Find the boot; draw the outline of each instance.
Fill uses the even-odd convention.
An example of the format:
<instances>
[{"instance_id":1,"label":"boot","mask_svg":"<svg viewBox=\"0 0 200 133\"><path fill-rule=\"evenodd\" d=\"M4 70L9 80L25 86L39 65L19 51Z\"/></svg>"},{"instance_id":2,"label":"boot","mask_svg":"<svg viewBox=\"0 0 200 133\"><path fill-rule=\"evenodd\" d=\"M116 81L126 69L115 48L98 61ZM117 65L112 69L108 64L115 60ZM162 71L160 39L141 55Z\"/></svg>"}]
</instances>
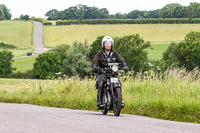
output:
<instances>
[{"instance_id":1,"label":"boot","mask_svg":"<svg viewBox=\"0 0 200 133\"><path fill-rule=\"evenodd\" d=\"M97 107L100 107L102 104L102 97L101 99L102 95L102 91L99 87L98 89L97 100Z\"/></svg>"}]
</instances>

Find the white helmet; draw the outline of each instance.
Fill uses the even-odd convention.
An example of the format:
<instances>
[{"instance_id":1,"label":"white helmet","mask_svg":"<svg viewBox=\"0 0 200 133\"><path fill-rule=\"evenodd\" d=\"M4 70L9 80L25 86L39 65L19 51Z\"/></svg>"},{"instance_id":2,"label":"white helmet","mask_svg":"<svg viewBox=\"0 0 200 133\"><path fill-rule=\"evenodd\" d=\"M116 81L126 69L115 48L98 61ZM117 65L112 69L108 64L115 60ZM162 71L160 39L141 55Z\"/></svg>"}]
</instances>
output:
<instances>
[{"instance_id":1,"label":"white helmet","mask_svg":"<svg viewBox=\"0 0 200 133\"><path fill-rule=\"evenodd\" d=\"M111 42L111 46L113 47L114 46L114 42L113 38L109 36L105 36L102 40L102 46L104 49L104 43L107 42Z\"/></svg>"}]
</instances>

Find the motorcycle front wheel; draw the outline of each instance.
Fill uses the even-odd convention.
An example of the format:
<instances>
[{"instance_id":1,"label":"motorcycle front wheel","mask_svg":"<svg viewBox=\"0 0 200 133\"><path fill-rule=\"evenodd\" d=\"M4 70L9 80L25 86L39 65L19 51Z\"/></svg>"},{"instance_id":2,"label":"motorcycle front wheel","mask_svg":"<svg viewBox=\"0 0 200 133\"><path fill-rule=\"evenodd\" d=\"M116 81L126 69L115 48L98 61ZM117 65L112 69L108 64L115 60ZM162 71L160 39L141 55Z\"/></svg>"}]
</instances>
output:
<instances>
[{"instance_id":1,"label":"motorcycle front wheel","mask_svg":"<svg viewBox=\"0 0 200 133\"><path fill-rule=\"evenodd\" d=\"M107 105L109 101L110 96L109 98L108 94L104 93L103 96L103 100L102 98L103 105L105 105L101 111L102 111L102 114L107 115L108 112Z\"/></svg>"},{"instance_id":2,"label":"motorcycle front wheel","mask_svg":"<svg viewBox=\"0 0 200 133\"><path fill-rule=\"evenodd\" d=\"M115 88L114 95L113 104L113 108L114 114L115 116L119 116L121 111L121 105L122 101L121 92L121 88Z\"/></svg>"}]
</instances>

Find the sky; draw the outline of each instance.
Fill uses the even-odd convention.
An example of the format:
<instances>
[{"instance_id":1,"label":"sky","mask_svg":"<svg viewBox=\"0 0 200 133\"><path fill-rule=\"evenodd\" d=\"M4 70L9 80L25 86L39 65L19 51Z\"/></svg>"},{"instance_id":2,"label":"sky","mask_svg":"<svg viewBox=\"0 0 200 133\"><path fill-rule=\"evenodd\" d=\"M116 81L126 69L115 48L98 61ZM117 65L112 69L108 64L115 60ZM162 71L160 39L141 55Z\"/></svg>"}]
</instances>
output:
<instances>
[{"instance_id":1,"label":"sky","mask_svg":"<svg viewBox=\"0 0 200 133\"><path fill-rule=\"evenodd\" d=\"M151 10L160 9L166 5L172 3L178 3L184 6L188 6L191 2L196 2L200 3L200 0L55 0L6 0L0 0L0 4L2 4L6 5L9 10L10 8L10 11L12 15L12 19L18 17L23 14L24 16L25 14L30 16L46 18L45 15L48 11L52 9L56 9L59 11L66 9L72 6L75 6L79 4L82 4L90 7L93 6L100 8L106 8L108 9L110 14L114 14L118 12L124 13L128 13L134 10L147 10L147 11Z\"/></svg>"}]
</instances>

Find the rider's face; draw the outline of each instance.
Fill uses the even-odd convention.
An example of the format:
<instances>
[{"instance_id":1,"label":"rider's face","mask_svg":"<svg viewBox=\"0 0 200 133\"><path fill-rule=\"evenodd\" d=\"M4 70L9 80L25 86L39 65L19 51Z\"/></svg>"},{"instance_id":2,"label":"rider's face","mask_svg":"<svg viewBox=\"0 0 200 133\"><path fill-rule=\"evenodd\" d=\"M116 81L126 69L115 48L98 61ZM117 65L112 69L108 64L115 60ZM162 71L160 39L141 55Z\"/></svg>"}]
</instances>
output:
<instances>
[{"instance_id":1,"label":"rider's face","mask_svg":"<svg viewBox=\"0 0 200 133\"><path fill-rule=\"evenodd\" d=\"M105 48L106 50L110 50L111 48L111 42L105 42Z\"/></svg>"}]
</instances>

